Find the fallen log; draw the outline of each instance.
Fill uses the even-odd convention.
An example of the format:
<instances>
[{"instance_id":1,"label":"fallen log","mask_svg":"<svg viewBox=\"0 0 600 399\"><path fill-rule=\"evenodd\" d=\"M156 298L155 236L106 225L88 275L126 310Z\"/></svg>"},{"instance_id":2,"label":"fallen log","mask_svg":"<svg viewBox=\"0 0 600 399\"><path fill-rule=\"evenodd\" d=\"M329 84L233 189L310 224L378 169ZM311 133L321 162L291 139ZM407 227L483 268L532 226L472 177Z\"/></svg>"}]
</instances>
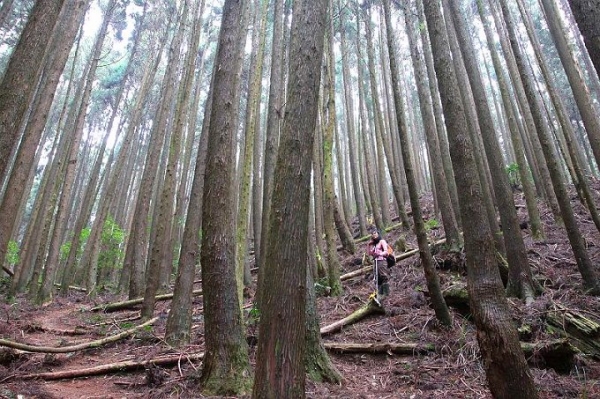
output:
<instances>
[{"instance_id":1,"label":"fallen log","mask_svg":"<svg viewBox=\"0 0 600 399\"><path fill-rule=\"evenodd\" d=\"M326 349L339 354L359 353L382 354L386 353L390 354L405 355L409 355L424 354L435 351L435 346L431 344L399 343L348 343L324 342L323 344Z\"/></svg>"},{"instance_id":2,"label":"fallen log","mask_svg":"<svg viewBox=\"0 0 600 399\"><path fill-rule=\"evenodd\" d=\"M97 366L89 368L51 372L37 373L11 376L11 378L18 379L36 379L51 380L66 379L101 375L110 373L134 370L142 369L151 366L168 366L177 364L183 359L187 361L198 361L203 359L205 353L185 355L180 354L163 356L148 360L142 361L126 361Z\"/></svg>"},{"instance_id":3,"label":"fallen log","mask_svg":"<svg viewBox=\"0 0 600 399\"><path fill-rule=\"evenodd\" d=\"M462 282L457 282L445 288L442 292L442 295L447 305L448 306L452 307L462 314L466 314L470 313L469 296L466 283Z\"/></svg>"},{"instance_id":4,"label":"fallen log","mask_svg":"<svg viewBox=\"0 0 600 399\"><path fill-rule=\"evenodd\" d=\"M352 278L364 275L372 271L373 267L374 266L371 265L364 267L348 273L346 273L340 276L340 281L344 281Z\"/></svg>"},{"instance_id":5,"label":"fallen log","mask_svg":"<svg viewBox=\"0 0 600 399\"><path fill-rule=\"evenodd\" d=\"M547 314L546 320L552 331L556 332L570 339L575 347L580 350L583 354L590 355L596 359L600 359L600 324L575 310L571 310L557 304L553 310L549 310Z\"/></svg>"},{"instance_id":6,"label":"fallen log","mask_svg":"<svg viewBox=\"0 0 600 399\"><path fill-rule=\"evenodd\" d=\"M522 342L521 346L526 356L531 358L534 363L542 364L561 373L568 373L574 365L574 354L581 352L599 358L600 354L600 325L576 312L568 311L562 306L557 305L555 311L549 311L546 316L547 328L564 336L568 339L531 344ZM443 291L443 296L446 303L463 314L470 314L468 292L464 283L456 283Z\"/></svg>"},{"instance_id":7,"label":"fallen log","mask_svg":"<svg viewBox=\"0 0 600 399\"><path fill-rule=\"evenodd\" d=\"M137 298L135 299L118 302L95 306L89 310L93 312L97 311L110 312L120 310L133 308L134 306L142 304L144 299L142 298ZM163 294L155 296L156 301L163 301L172 299L173 293ZM202 295L202 290L196 290L192 292L192 296L197 296Z\"/></svg>"},{"instance_id":8,"label":"fallen log","mask_svg":"<svg viewBox=\"0 0 600 399\"><path fill-rule=\"evenodd\" d=\"M374 298L370 298L368 302L360 308L348 316L342 319L320 329L321 335L325 335L340 331L344 327L348 325L353 324L361 320L370 315L377 314L385 314L384 308L376 302Z\"/></svg>"},{"instance_id":9,"label":"fallen log","mask_svg":"<svg viewBox=\"0 0 600 399\"><path fill-rule=\"evenodd\" d=\"M568 374L573 368L575 361L575 356L579 351L575 347L571 345L567 339L562 339L558 340L532 343L521 342L520 346L530 365L537 368L551 368L561 374ZM330 351L341 354L363 353L368 354L382 354L413 355L424 354L435 352L435 344L398 343L354 343L324 342L324 347Z\"/></svg>"},{"instance_id":10,"label":"fallen log","mask_svg":"<svg viewBox=\"0 0 600 399\"><path fill-rule=\"evenodd\" d=\"M521 347L527 359L529 364L537 368L551 368L560 374L569 374L575 364L575 355L579 352L577 348L572 345L568 339L560 339L556 340L532 343L527 343L521 342Z\"/></svg>"},{"instance_id":11,"label":"fallen log","mask_svg":"<svg viewBox=\"0 0 600 399\"><path fill-rule=\"evenodd\" d=\"M29 352L54 353L66 353L78 351L86 349L95 348L99 347L103 345L117 341L133 334L137 331L150 325L157 321L160 317L156 317L151 319L140 325L109 337L98 340L71 346L57 347L51 347L37 346L19 343L3 339L0 339L0 346L4 346Z\"/></svg>"},{"instance_id":12,"label":"fallen log","mask_svg":"<svg viewBox=\"0 0 600 399\"><path fill-rule=\"evenodd\" d=\"M87 292L87 289L83 287L73 286L75 285L69 285L68 288L69 289L80 292ZM54 286L58 289L60 290L62 288L61 284L55 283Z\"/></svg>"}]
</instances>

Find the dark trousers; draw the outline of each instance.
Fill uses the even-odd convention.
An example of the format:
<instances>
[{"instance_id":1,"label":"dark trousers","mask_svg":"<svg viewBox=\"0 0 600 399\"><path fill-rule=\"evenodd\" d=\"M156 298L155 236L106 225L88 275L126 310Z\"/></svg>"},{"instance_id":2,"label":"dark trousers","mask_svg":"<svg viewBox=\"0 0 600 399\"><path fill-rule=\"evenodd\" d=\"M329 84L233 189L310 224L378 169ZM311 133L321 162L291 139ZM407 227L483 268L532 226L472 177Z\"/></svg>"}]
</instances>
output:
<instances>
[{"instance_id":1,"label":"dark trousers","mask_svg":"<svg viewBox=\"0 0 600 399\"><path fill-rule=\"evenodd\" d=\"M389 279L389 275L387 269L387 260L375 260L374 263L375 263L374 267L375 267L374 275L376 279L376 283L378 292L378 294L383 295L388 295L389 291L389 285L388 283Z\"/></svg>"}]
</instances>

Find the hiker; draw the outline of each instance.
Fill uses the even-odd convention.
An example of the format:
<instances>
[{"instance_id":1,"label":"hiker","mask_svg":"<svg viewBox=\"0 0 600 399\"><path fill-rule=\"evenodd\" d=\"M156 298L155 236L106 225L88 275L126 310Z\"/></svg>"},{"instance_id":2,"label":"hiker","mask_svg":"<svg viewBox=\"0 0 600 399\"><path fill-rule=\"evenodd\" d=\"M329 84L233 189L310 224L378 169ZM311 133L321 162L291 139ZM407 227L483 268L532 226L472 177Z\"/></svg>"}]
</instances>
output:
<instances>
[{"instance_id":1,"label":"hiker","mask_svg":"<svg viewBox=\"0 0 600 399\"><path fill-rule=\"evenodd\" d=\"M389 286L388 282L389 278L387 271L387 262L386 257L388 253L388 244L383 238L380 231L374 228L371 233L371 239L368 245L368 253L373 256L374 264L374 278L377 289L377 299L381 299L389 294Z\"/></svg>"}]
</instances>

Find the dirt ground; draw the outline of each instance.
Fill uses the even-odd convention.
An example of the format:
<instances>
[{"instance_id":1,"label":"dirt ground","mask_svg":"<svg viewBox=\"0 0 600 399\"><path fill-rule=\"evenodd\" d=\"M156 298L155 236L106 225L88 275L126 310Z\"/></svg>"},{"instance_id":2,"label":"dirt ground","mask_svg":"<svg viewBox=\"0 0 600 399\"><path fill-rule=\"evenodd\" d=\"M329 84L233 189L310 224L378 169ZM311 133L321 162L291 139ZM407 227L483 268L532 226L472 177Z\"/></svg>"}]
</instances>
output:
<instances>
[{"instance_id":1,"label":"dirt ground","mask_svg":"<svg viewBox=\"0 0 600 399\"><path fill-rule=\"evenodd\" d=\"M379 354L358 353L344 354L330 352L333 363L344 378L341 384L307 382L307 398L492 398L487 385L472 324L465 313L453 308L453 328L445 329L438 325L425 293L426 284L417 255L397 263L391 270L390 295L384 302L386 314L372 316L323 338L326 343L375 343L433 345L434 351L399 356L391 351ZM124 339L95 348L66 353L51 354L37 353L0 347L0 398L47 399L70 398L103 399L138 398L203 398L194 384L203 364L192 356L204 352L202 301L200 296L195 301L193 344L177 352L164 343L163 338L169 301L157 302L158 319L152 328L143 329ZM106 295L91 300L84 293L73 291L65 298L56 298L54 302L43 308L30 306L24 298L0 302L0 338L33 346L60 347L81 344L111 336L140 324L136 308L109 313L89 311L93 306L124 299ZM531 267L546 291L528 308L520 301L508 299L517 327L528 325L531 329L521 335L521 341L539 343L564 337L558 329L548 329L547 314L562 307L600 323L600 298L582 295L580 276L563 227L555 225L550 211L540 205L547 239L534 243L527 228L523 230ZM566 371L551 367L537 355L529 356L529 361L541 398L600 398L600 366L598 355L578 353ZM321 328L341 319L363 306L373 289L373 282L367 275L344 280L344 293L339 297L318 297ZM136 370L119 370L86 377L56 379L32 378L32 374L86 369L112 363L148 361L166 355L175 356L175 361L167 365L147 365ZM591 219L572 194L571 199L596 273L600 275L600 236ZM353 255L343 254L343 273L358 270L366 246L359 243L360 251ZM463 272L438 269L443 288L464 279ZM526 215L522 195L516 192L515 197L520 217L525 221ZM392 244L402 232L395 229L384 236ZM430 230L432 240L441 239L442 229ZM416 248L414 236L408 232L407 239L410 248ZM424 210L431 210L431 198L423 197ZM251 363L254 363L255 346L250 346ZM600 330L595 330L595 338L600 341ZM594 187L596 195L600 187L597 183Z\"/></svg>"}]
</instances>

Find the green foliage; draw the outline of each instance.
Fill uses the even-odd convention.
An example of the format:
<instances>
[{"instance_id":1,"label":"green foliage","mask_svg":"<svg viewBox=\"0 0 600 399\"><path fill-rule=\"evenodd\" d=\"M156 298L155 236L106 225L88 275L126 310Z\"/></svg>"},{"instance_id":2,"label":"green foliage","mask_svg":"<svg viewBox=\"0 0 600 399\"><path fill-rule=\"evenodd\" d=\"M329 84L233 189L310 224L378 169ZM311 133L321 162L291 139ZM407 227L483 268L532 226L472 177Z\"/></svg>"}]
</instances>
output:
<instances>
[{"instance_id":1,"label":"green foliage","mask_svg":"<svg viewBox=\"0 0 600 399\"><path fill-rule=\"evenodd\" d=\"M252 308L250 310L248 314L248 325L258 325L258 324L260 320L260 311L256 305L255 303Z\"/></svg>"},{"instance_id":2,"label":"green foliage","mask_svg":"<svg viewBox=\"0 0 600 399\"><path fill-rule=\"evenodd\" d=\"M20 261L19 252L19 247L17 242L13 240L10 240L8 244L6 256L5 260L8 265L13 266L17 265Z\"/></svg>"},{"instance_id":3,"label":"green foliage","mask_svg":"<svg viewBox=\"0 0 600 399\"><path fill-rule=\"evenodd\" d=\"M506 171L508 175L511 186L516 186L520 185L520 182L519 167L517 163L512 163L506 167Z\"/></svg>"},{"instance_id":4,"label":"green foliage","mask_svg":"<svg viewBox=\"0 0 600 399\"><path fill-rule=\"evenodd\" d=\"M121 329L126 330L130 329L134 327L134 324L131 322L122 322L120 326Z\"/></svg>"},{"instance_id":5,"label":"green foliage","mask_svg":"<svg viewBox=\"0 0 600 399\"><path fill-rule=\"evenodd\" d=\"M80 244L78 249L77 247L77 259L79 259L91 232L91 228L87 227L81 230L79 241ZM63 243L60 249L60 260L65 261L68 257L70 253L72 244L71 240Z\"/></svg>"},{"instance_id":6,"label":"green foliage","mask_svg":"<svg viewBox=\"0 0 600 399\"><path fill-rule=\"evenodd\" d=\"M427 231L428 231L439 228L439 221L435 219L430 219L425 222L425 227Z\"/></svg>"},{"instance_id":7,"label":"green foliage","mask_svg":"<svg viewBox=\"0 0 600 399\"><path fill-rule=\"evenodd\" d=\"M315 291L316 296L329 296L331 293L332 289L329 285L329 280L327 277L323 277L314 283Z\"/></svg>"},{"instance_id":8,"label":"green foliage","mask_svg":"<svg viewBox=\"0 0 600 399\"><path fill-rule=\"evenodd\" d=\"M125 232L110 215L106 220L103 227L101 239L102 249L99 256L98 263L98 269L109 268L115 267L120 269L121 265L121 261L124 255L122 245L124 242L125 236Z\"/></svg>"},{"instance_id":9,"label":"green foliage","mask_svg":"<svg viewBox=\"0 0 600 399\"><path fill-rule=\"evenodd\" d=\"M71 250L72 241L68 241L64 243L63 243L60 248L60 252L59 257L61 261L65 261L68 257Z\"/></svg>"},{"instance_id":10,"label":"green foliage","mask_svg":"<svg viewBox=\"0 0 600 399\"><path fill-rule=\"evenodd\" d=\"M92 93L92 100L90 104L90 109L89 114L92 121L100 124L106 117L106 113L112 112L112 108L117 94L121 86L126 79L125 73L127 69L128 57L124 57L120 52L116 51L109 54L108 58L103 60L104 64L103 68L98 68L97 74L98 86Z\"/></svg>"}]
</instances>

